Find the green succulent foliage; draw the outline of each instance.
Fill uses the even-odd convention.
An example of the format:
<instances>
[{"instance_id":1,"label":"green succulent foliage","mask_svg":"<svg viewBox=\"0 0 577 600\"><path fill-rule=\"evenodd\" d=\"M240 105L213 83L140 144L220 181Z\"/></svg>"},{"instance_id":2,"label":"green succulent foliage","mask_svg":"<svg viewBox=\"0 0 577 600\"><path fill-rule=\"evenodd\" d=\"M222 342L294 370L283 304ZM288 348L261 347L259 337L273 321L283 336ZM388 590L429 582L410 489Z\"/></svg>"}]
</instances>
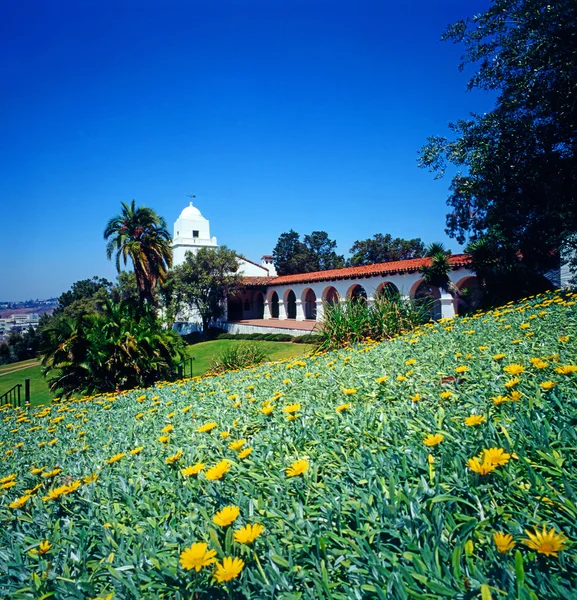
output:
<instances>
[{"instance_id":1,"label":"green succulent foliage","mask_svg":"<svg viewBox=\"0 0 577 600\"><path fill-rule=\"evenodd\" d=\"M171 330L165 328L150 306L139 307L135 302L126 301L114 302L108 299L100 313L85 314L75 319L64 317L56 319L44 330L45 341L42 363L52 391L61 393L65 398L75 394L88 394L127 389L144 385L152 385L155 381L170 378L183 353L184 346L179 336Z\"/></svg>"},{"instance_id":2,"label":"green succulent foliage","mask_svg":"<svg viewBox=\"0 0 577 600\"><path fill-rule=\"evenodd\" d=\"M384 343L368 343L288 362L269 364L208 378L187 380L82 400L72 400L26 411L3 407L0 421L1 479L14 475L15 486L0 490L0 596L13 599L67 598L163 599L215 598L346 599L533 598L572 599L577 572L577 432L577 373L558 373L560 365L577 365L577 295L548 293L495 311L424 326ZM239 577L226 584L216 583L211 565L198 572L184 570L178 561L182 551L196 542L205 542L221 563L225 556L238 556L246 563ZM557 557L539 554L524 544L525 531L546 526L564 534L569 541ZM469 470L467 461L487 448L502 448L511 459L484 477ZM221 480L181 476L180 468L200 462L210 468L222 460L230 461L230 470ZM250 547L235 542L233 532L246 523L261 523L266 530ZM42 500L52 489L95 473L100 477L56 501ZM230 504L240 507L240 516L230 527L218 527L211 521L215 512ZM502 555L492 541L495 532L511 533L517 546ZM309 461L309 470L297 477L287 477L286 468L300 458ZM520 363L525 369L512 389L503 366ZM242 438L253 452L243 460L228 444ZM51 479L32 474L32 468L63 469ZM520 392L520 400L494 404L493 399L512 391ZM422 441L429 433L445 436L439 445L427 448ZM22 508L10 508L10 504L40 483ZM477 427L467 427L463 421L473 413L487 419ZM298 418L289 421L283 408L299 403ZM165 443L158 440L168 423L174 427ZM212 421L218 424L211 432L199 433L199 427ZM47 540L52 548L39 555L40 542ZM540 385L548 380L558 384L548 391ZM112 464L105 462L119 452L125 455ZM263 414L262 407L273 404L272 414ZM167 464L180 450L183 458Z\"/></svg>"}]
</instances>

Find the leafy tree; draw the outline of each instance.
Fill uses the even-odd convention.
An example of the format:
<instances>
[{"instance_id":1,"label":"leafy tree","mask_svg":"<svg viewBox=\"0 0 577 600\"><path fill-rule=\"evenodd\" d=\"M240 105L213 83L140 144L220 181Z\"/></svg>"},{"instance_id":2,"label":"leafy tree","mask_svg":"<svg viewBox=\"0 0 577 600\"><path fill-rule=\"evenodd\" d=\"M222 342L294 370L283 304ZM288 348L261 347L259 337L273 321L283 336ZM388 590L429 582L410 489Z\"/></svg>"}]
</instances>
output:
<instances>
[{"instance_id":1,"label":"leafy tree","mask_svg":"<svg viewBox=\"0 0 577 600\"><path fill-rule=\"evenodd\" d=\"M0 342L0 364L7 364L11 362L11 355L10 348L6 342L2 342L1 344Z\"/></svg>"},{"instance_id":2,"label":"leafy tree","mask_svg":"<svg viewBox=\"0 0 577 600\"><path fill-rule=\"evenodd\" d=\"M51 390L68 397L74 394L92 394L152 385L156 381L170 379L181 356L183 347L182 339L173 331L165 328L156 317L150 304L142 307L131 301L115 303L109 299L105 304L102 313L85 314L75 318L64 316L53 321L45 331L50 343L41 357L45 375L52 375L49 384Z\"/></svg>"},{"instance_id":3,"label":"leafy tree","mask_svg":"<svg viewBox=\"0 0 577 600\"><path fill-rule=\"evenodd\" d=\"M395 261L419 258L425 256L425 246L423 242L420 238L408 239L398 238L394 238L389 234L382 234L378 233L371 238L356 241L349 251L352 255L348 261L351 266L360 266Z\"/></svg>"},{"instance_id":4,"label":"leafy tree","mask_svg":"<svg viewBox=\"0 0 577 600\"><path fill-rule=\"evenodd\" d=\"M318 271L343 267L344 263L344 257L337 254L335 250L336 242L330 239L325 231L314 231L309 235L304 235L304 241L300 241L300 235L293 230L281 234L273 251L274 264L279 275L285 275Z\"/></svg>"},{"instance_id":5,"label":"leafy tree","mask_svg":"<svg viewBox=\"0 0 577 600\"><path fill-rule=\"evenodd\" d=\"M137 283L135 273L131 271L121 271L117 277L117 282L111 290L111 297L116 302L123 300L134 300L138 301L139 297L139 292Z\"/></svg>"},{"instance_id":6,"label":"leafy tree","mask_svg":"<svg viewBox=\"0 0 577 600\"><path fill-rule=\"evenodd\" d=\"M184 262L174 268L163 293L165 309L172 318L188 306L192 306L201 316L203 327L203 331L206 335L211 320L221 317L224 312L224 303L228 295L234 294L239 286L241 277L237 274L239 263L236 253L225 246L221 246L217 248L200 248L196 253L190 252L186 253Z\"/></svg>"},{"instance_id":7,"label":"leafy tree","mask_svg":"<svg viewBox=\"0 0 577 600\"><path fill-rule=\"evenodd\" d=\"M452 178L448 200L447 232L461 243L488 238L491 248L502 257L520 256L529 269L545 271L554 262L562 246L574 244L574 234L577 230L577 137L576 133L577 111L577 3L573 0L559 0L547 3L540 0L494 0L487 11L449 27L442 39L464 44L461 69L470 64L477 67L467 87L496 92L497 97L494 109L484 115L472 114L469 118L451 124L452 138L433 136L420 151L420 164L442 177L448 164L459 168Z\"/></svg>"},{"instance_id":8,"label":"leafy tree","mask_svg":"<svg viewBox=\"0 0 577 600\"><path fill-rule=\"evenodd\" d=\"M94 276L92 279L86 279L77 281L72 284L71 289L60 295L58 299L58 305L55 311L57 313L62 311L77 301L85 299L92 299L99 291L105 291L104 297L106 297L108 291L112 287L112 283L105 279Z\"/></svg>"},{"instance_id":9,"label":"leafy tree","mask_svg":"<svg viewBox=\"0 0 577 600\"><path fill-rule=\"evenodd\" d=\"M281 234L273 251L273 259L276 270L279 275L287 275L313 271L308 250L304 243L300 241L300 235L292 229L290 231Z\"/></svg>"},{"instance_id":10,"label":"leafy tree","mask_svg":"<svg viewBox=\"0 0 577 600\"><path fill-rule=\"evenodd\" d=\"M323 231L314 231L309 235L304 235L304 244L310 256L311 271L320 271L340 268L344 266L345 262L343 256L336 253L337 242L329 238L327 233Z\"/></svg>"},{"instance_id":11,"label":"leafy tree","mask_svg":"<svg viewBox=\"0 0 577 600\"><path fill-rule=\"evenodd\" d=\"M134 199L130 204L122 203L122 209L120 214L110 219L104 231L104 237L108 242L105 252L110 260L115 253L115 264L119 273L121 269L121 260L126 265L128 258L132 261L139 293L139 297L141 306L147 303L154 305L154 289L158 283L164 281L172 264L171 236L167 229L165 221L153 210L144 206L136 207Z\"/></svg>"}]
</instances>

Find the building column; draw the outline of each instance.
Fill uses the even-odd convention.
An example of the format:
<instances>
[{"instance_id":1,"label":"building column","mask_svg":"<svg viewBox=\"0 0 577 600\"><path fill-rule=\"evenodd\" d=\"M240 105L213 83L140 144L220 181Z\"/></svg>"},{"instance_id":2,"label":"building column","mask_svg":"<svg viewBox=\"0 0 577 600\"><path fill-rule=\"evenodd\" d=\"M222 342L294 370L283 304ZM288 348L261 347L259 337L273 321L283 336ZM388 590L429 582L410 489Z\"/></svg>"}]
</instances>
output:
<instances>
[{"instance_id":1,"label":"building column","mask_svg":"<svg viewBox=\"0 0 577 600\"><path fill-rule=\"evenodd\" d=\"M278 319L281 320L286 320L287 318L286 309L285 304L283 300L279 299L279 304L278 302L279 308L279 314Z\"/></svg>"},{"instance_id":2,"label":"building column","mask_svg":"<svg viewBox=\"0 0 577 600\"><path fill-rule=\"evenodd\" d=\"M297 299L296 302L296 320L299 321L303 321L305 320L305 316L301 299Z\"/></svg>"},{"instance_id":3,"label":"building column","mask_svg":"<svg viewBox=\"0 0 577 600\"><path fill-rule=\"evenodd\" d=\"M317 299L315 305L316 303L316 321L322 321L324 316L324 304L322 299Z\"/></svg>"},{"instance_id":4,"label":"building column","mask_svg":"<svg viewBox=\"0 0 577 600\"><path fill-rule=\"evenodd\" d=\"M263 319L271 319L271 315L270 304L268 300L265 300L264 305L264 310Z\"/></svg>"},{"instance_id":5,"label":"building column","mask_svg":"<svg viewBox=\"0 0 577 600\"><path fill-rule=\"evenodd\" d=\"M441 305L441 314L442 318L452 318L455 316L454 301L453 297L450 294L443 292L440 299Z\"/></svg>"}]
</instances>

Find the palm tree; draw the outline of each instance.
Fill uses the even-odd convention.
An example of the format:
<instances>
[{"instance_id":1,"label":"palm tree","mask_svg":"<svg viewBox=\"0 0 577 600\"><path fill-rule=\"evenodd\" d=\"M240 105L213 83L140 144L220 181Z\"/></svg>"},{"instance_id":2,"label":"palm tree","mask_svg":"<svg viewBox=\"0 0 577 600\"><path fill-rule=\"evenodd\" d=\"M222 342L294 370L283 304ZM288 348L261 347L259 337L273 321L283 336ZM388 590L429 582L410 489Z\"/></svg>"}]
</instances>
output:
<instances>
[{"instance_id":1,"label":"palm tree","mask_svg":"<svg viewBox=\"0 0 577 600\"><path fill-rule=\"evenodd\" d=\"M154 305L154 287L165 280L168 270L172 265L172 259L171 236L167 229L165 220L152 209L145 207L136 207L134 199L130 204L121 203L122 209L120 214L110 219L104 231L104 237L107 241L106 253L109 260L116 251L115 260L117 271L121 271L121 260L126 264L129 257L132 261L138 287L141 306L147 303Z\"/></svg>"},{"instance_id":2,"label":"palm tree","mask_svg":"<svg viewBox=\"0 0 577 600\"><path fill-rule=\"evenodd\" d=\"M446 250L443 244L438 242L434 242L429 245L426 250L426 256L431 259L430 265L422 267L421 271L424 280L427 284L435 286L450 294L454 298L460 298L461 294L459 290L449 277L452 267L449 259L450 255L450 251Z\"/></svg>"}]
</instances>

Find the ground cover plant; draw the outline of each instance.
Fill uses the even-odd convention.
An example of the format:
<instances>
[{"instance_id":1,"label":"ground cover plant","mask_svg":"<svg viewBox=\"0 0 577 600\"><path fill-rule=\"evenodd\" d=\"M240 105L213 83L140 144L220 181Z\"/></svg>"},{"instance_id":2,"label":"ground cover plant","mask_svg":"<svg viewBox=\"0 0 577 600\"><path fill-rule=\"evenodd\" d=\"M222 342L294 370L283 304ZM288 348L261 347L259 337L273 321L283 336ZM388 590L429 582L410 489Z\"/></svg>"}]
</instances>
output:
<instances>
[{"instance_id":1,"label":"ground cover plant","mask_svg":"<svg viewBox=\"0 0 577 600\"><path fill-rule=\"evenodd\" d=\"M434 598L575 598L577 521L577 347L577 294L550 293L486 313L427 325L385 343L369 342L337 351L219 375L25 410L3 409L0 413L0 521L0 596L10 598Z\"/></svg>"}]
</instances>

